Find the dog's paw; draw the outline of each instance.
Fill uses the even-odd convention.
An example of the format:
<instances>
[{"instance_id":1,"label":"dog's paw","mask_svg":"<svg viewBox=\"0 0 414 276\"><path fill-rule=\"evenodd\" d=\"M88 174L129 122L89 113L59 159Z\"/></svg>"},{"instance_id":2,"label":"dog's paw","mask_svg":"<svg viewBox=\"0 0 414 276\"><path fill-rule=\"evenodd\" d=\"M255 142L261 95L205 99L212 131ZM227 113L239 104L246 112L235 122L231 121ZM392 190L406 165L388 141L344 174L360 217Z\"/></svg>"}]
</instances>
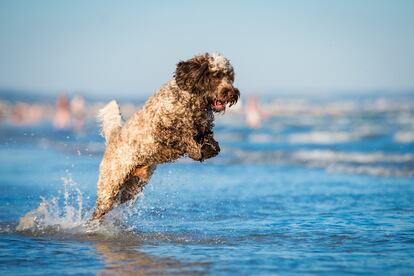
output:
<instances>
[{"instance_id":1,"label":"dog's paw","mask_svg":"<svg viewBox=\"0 0 414 276\"><path fill-rule=\"evenodd\" d=\"M205 143L201 146L202 160L208 159L216 156L220 152L220 148L218 143L217 142L213 140Z\"/></svg>"}]
</instances>

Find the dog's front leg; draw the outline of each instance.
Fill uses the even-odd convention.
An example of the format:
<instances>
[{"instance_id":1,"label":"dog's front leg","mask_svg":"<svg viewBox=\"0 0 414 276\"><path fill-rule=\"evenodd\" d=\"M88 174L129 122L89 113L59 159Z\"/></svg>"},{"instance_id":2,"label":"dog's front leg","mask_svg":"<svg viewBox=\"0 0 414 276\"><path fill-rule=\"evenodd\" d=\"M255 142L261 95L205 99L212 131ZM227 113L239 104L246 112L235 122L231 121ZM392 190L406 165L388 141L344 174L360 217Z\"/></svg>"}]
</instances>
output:
<instances>
[{"instance_id":1,"label":"dog's front leg","mask_svg":"<svg viewBox=\"0 0 414 276\"><path fill-rule=\"evenodd\" d=\"M190 139L187 144L187 147L186 152L188 156L189 157L194 160L197 161L202 161L203 159L203 157L201 149L201 145L197 143L194 139Z\"/></svg>"},{"instance_id":2,"label":"dog's front leg","mask_svg":"<svg viewBox=\"0 0 414 276\"><path fill-rule=\"evenodd\" d=\"M220 148L218 142L214 139L213 134L214 133L211 133L205 136L204 136L201 142L201 146L202 160L208 159L216 156L220 152Z\"/></svg>"},{"instance_id":3,"label":"dog's front leg","mask_svg":"<svg viewBox=\"0 0 414 276\"><path fill-rule=\"evenodd\" d=\"M208 134L201 137L196 137L197 141L194 139L190 139L190 140L187 146L187 152L188 156L194 160L199 161L203 161L207 159L211 158L215 156L220 152L220 148L218 142L214 140L213 136L213 132Z\"/></svg>"}]
</instances>

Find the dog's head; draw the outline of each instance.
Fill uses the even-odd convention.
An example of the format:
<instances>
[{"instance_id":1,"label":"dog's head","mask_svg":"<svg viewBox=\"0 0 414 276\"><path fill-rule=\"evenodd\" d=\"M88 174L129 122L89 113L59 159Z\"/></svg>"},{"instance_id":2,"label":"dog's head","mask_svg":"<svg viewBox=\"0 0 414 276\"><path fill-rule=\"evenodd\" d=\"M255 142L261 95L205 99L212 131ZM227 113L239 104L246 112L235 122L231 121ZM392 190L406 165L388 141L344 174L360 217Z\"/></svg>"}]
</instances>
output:
<instances>
[{"instance_id":1,"label":"dog's head","mask_svg":"<svg viewBox=\"0 0 414 276\"><path fill-rule=\"evenodd\" d=\"M178 62L175 74L175 79L177 84L180 89L193 93L197 93L206 100L214 112L220 112L225 110L227 104L231 105L235 104L240 96L239 90L233 86L234 78L234 70L228 59L220 54L213 53L213 54L206 53L204 54L198 55L189 60Z\"/></svg>"}]
</instances>

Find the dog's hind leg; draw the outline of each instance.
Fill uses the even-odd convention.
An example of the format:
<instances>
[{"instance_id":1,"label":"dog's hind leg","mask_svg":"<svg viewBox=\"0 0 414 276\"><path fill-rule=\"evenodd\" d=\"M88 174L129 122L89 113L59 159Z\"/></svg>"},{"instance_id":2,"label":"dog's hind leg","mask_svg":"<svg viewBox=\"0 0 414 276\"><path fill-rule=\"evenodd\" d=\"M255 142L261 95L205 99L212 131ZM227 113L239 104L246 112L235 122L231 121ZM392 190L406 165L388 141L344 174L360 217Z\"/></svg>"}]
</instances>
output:
<instances>
[{"instance_id":1,"label":"dog's hind leg","mask_svg":"<svg viewBox=\"0 0 414 276\"><path fill-rule=\"evenodd\" d=\"M122 187L118 195L117 200L117 204L123 204L125 203L132 204L136 201L138 194L142 191L143 187L147 184L156 166L152 165L153 166L141 166L136 168L131 174L125 182Z\"/></svg>"},{"instance_id":2,"label":"dog's hind leg","mask_svg":"<svg viewBox=\"0 0 414 276\"><path fill-rule=\"evenodd\" d=\"M96 205L95 211L92 216L92 220L99 219L107 213L118 205L125 203L134 203L137 198L138 194L142 191L143 187L147 184L152 174L156 167L157 166L153 165L149 166L141 166L134 169L131 174L127 177L125 181L117 190L113 199L104 197L101 196L109 193L105 192L99 195ZM112 185L111 188L115 188Z\"/></svg>"}]
</instances>

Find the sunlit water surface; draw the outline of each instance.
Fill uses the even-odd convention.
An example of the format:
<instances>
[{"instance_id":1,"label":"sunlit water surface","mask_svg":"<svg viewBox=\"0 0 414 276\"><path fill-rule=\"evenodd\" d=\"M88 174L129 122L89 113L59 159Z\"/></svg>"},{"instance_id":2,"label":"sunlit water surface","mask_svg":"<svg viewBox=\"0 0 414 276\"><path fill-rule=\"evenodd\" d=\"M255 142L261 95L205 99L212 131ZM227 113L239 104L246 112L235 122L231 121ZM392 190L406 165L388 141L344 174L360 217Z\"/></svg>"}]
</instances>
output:
<instances>
[{"instance_id":1,"label":"sunlit water surface","mask_svg":"<svg viewBox=\"0 0 414 276\"><path fill-rule=\"evenodd\" d=\"M46 124L27 129L2 125L0 152L0 274L109 274L113 273L224 274L313 273L414 274L414 223L413 142L398 143L395 134L399 130L386 115L355 121L332 124L325 119L300 125L286 119L271 122L259 130L230 126L224 122L217 125L217 139L222 142L222 153L216 159L202 163L196 163L189 160L159 166L151 181L134 206L115 209L101 226L85 225L93 207L98 168L103 148L102 139L93 134L77 135L71 132L55 132ZM335 125L336 129L322 127Z\"/></svg>"}]
</instances>

